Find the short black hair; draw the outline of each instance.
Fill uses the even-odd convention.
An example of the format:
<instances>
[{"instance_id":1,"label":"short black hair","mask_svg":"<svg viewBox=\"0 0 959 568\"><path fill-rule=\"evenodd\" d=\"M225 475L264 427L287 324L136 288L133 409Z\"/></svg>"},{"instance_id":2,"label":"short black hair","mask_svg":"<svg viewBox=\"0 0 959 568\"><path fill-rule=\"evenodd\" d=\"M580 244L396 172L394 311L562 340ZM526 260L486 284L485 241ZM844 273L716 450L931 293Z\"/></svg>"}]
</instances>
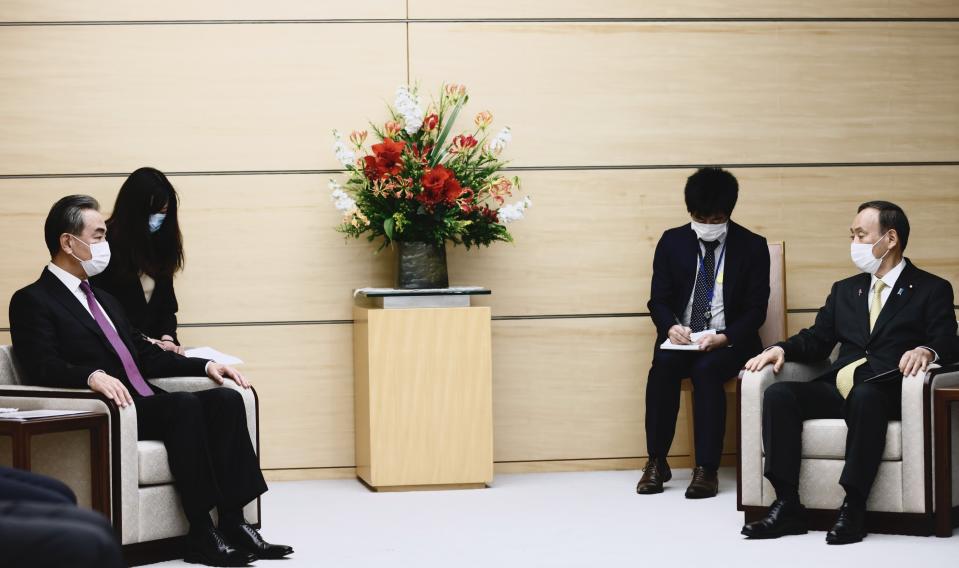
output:
<instances>
[{"instance_id":1,"label":"short black hair","mask_svg":"<svg viewBox=\"0 0 959 568\"><path fill-rule=\"evenodd\" d=\"M52 206L47 216L44 226L44 236L46 244L52 259L60 250L60 236L65 233L79 236L84 228L84 219L83 214L85 210L91 209L99 211L100 207L98 202L95 198L85 195L70 195L59 200Z\"/></svg>"},{"instance_id":2,"label":"short black hair","mask_svg":"<svg viewBox=\"0 0 959 568\"><path fill-rule=\"evenodd\" d=\"M884 234L890 230L896 231L900 241L900 253L905 250L908 240L910 230L910 226L906 215L902 208L888 201L876 200L866 202L860 205L857 212L861 212L865 209L872 208L879 211L879 218L880 230Z\"/></svg>"},{"instance_id":3,"label":"short black hair","mask_svg":"<svg viewBox=\"0 0 959 568\"><path fill-rule=\"evenodd\" d=\"M684 193L687 210L690 214L709 215L720 213L731 216L738 198L738 182L733 174L721 168L711 167L705 167L698 170L687 179Z\"/></svg>"}]
</instances>

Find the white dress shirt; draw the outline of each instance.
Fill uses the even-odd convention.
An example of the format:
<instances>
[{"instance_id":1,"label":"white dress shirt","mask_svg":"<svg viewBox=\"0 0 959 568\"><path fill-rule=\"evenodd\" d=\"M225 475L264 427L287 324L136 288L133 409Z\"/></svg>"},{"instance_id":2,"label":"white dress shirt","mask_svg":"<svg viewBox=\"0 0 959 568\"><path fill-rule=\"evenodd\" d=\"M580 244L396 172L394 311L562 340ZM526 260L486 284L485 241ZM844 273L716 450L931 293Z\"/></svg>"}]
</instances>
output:
<instances>
[{"instance_id":1,"label":"white dress shirt","mask_svg":"<svg viewBox=\"0 0 959 568\"><path fill-rule=\"evenodd\" d=\"M724 330L726 325L723 298L723 288L725 257L724 252L727 235L725 234L718 239L719 243L714 252L714 261L718 265L714 267L715 285L710 311L711 319L705 323L708 329ZM694 282L693 288L683 315L682 325L689 327L690 323L696 287ZM696 256L696 281L700 276L700 258L704 258L706 252L704 244L697 239L702 257Z\"/></svg>"},{"instance_id":2,"label":"white dress shirt","mask_svg":"<svg viewBox=\"0 0 959 568\"><path fill-rule=\"evenodd\" d=\"M83 281L72 274L64 270L51 262L46 268L63 283L66 287L77 299L86 311L93 317L92 311L88 303L87 296L80 287ZM95 301L109 324L116 330L116 328L106 311L98 301L94 298Z\"/></svg>"}]
</instances>

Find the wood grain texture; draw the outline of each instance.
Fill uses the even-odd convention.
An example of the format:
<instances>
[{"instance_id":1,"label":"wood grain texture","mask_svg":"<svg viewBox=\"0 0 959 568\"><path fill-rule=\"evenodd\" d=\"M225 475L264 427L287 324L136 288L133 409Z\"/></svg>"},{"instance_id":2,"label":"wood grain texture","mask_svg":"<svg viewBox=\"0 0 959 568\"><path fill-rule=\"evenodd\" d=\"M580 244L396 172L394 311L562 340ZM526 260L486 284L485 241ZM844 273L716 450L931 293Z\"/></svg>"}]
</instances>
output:
<instances>
[{"instance_id":1,"label":"wood grain texture","mask_svg":"<svg viewBox=\"0 0 959 568\"><path fill-rule=\"evenodd\" d=\"M253 382L258 392L261 434L261 461L264 468L304 468L353 466L353 392L351 354L352 325L317 325L313 326L274 326L181 329L180 337L184 345L197 346L208 345L241 358L246 363L238 368Z\"/></svg>"},{"instance_id":2,"label":"wood grain texture","mask_svg":"<svg viewBox=\"0 0 959 568\"><path fill-rule=\"evenodd\" d=\"M489 108L495 111L498 123L512 126L515 137L508 154L519 165L862 162L921 160L955 160L959 146L959 76L959 27L951 23L891 23L887 24L775 23L555 24L507 23L499 24L410 24L410 74L426 86L445 80L467 84L472 94L471 113Z\"/></svg>"},{"instance_id":3,"label":"wood grain texture","mask_svg":"<svg viewBox=\"0 0 959 568\"><path fill-rule=\"evenodd\" d=\"M188 0L170 0L163 2L130 2L122 0L97 0L81 2L62 2L55 0L3 0L1 20L5 22L122 21L231 19L236 20L263 19L328 19L351 18L405 18L405 0L366 0L352 3L336 2L318 2L311 0L287 0L269 3L256 0L204 0L200 2Z\"/></svg>"},{"instance_id":4,"label":"wood grain texture","mask_svg":"<svg viewBox=\"0 0 959 568\"><path fill-rule=\"evenodd\" d=\"M356 307L354 311L356 320L362 323L355 328L355 405L357 474L375 488L413 486L479 484L490 482L493 476L493 445L490 322L490 309L483 308L409 309L387 310Z\"/></svg>"},{"instance_id":5,"label":"wood grain texture","mask_svg":"<svg viewBox=\"0 0 959 568\"><path fill-rule=\"evenodd\" d=\"M170 171L323 169L340 168L332 153L331 129L361 128L384 112L383 103L406 78L404 49L382 49L381 45L405 45L404 24L273 24L269 25L57 26L5 27L0 35L0 79L4 86L0 99L0 174L103 172L129 171L145 163ZM343 74L344 62L364 72Z\"/></svg>"},{"instance_id":6,"label":"wood grain texture","mask_svg":"<svg viewBox=\"0 0 959 568\"><path fill-rule=\"evenodd\" d=\"M329 200L325 176L311 175L268 176L184 176L172 178L181 195L181 213L187 256L186 270L175 280L182 323L336 320L351 319L351 289L391 284L394 258L389 250L376 256L368 242L348 242L331 228L341 219ZM662 231L688 221L681 190L691 170L637 170L627 171L524 172L524 190L535 202L526 219L510 226L516 243L471 250L449 247L451 283L488 286L494 295L475 299L475 305L492 306L494 316L646 312L653 251ZM959 284L959 264L950 243L959 242L959 194L959 167L771 168L733 170L740 180L740 197L733 219L773 241L787 242L788 308L819 308L833 282L856 272L848 253L848 227L859 204L870 199L888 199L903 206L913 224L907 254L917 265ZM94 194L108 213L122 178L0 180L5 203L0 213L0 258L6 259L0 278L0 304L6 306L13 291L36 279L48 258L42 240L42 223L49 207L58 197L75 192ZM7 326L7 310L1 310L0 327Z\"/></svg>"},{"instance_id":7,"label":"wood grain texture","mask_svg":"<svg viewBox=\"0 0 959 568\"><path fill-rule=\"evenodd\" d=\"M586 3L575 0L555 0L548 2L533 0L492 0L481 2L450 2L446 0L409 0L410 18L710 18L731 18L740 17L763 18L801 17L910 18L927 17L959 17L959 6L952 0L846 0L842 2L823 0L605 0Z\"/></svg>"}]
</instances>

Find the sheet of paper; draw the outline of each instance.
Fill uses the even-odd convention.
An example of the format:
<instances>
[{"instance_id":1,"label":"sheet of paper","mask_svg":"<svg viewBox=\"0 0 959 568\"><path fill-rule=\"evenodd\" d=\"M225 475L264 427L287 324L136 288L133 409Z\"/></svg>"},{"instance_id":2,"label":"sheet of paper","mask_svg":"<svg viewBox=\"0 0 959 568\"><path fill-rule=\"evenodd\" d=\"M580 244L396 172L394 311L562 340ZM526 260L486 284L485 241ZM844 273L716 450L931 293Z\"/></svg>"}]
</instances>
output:
<instances>
[{"instance_id":1,"label":"sheet of paper","mask_svg":"<svg viewBox=\"0 0 959 568\"><path fill-rule=\"evenodd\" d=\"M218 363L228 365L238 365L244 362L240 359L231 355L223 353L210 347L198 347L185 350L186 357L194 357L212 360Z\"/></svg>"},{"instance_id":2,"label":"sheet of paper","mask_svg":"<svg viewBox=\"0 0 959 568\"><path fill-rule=\"evenodd\" d=\"M703 336L716 334L716 329L708 329L700 332L695 332L691 334L692 344L686 345L672 343L668 338L660 346L661 349L674 350L680 350L697 351L701 350L700 345L695 342Z\"/></svg>"},{"instance_id":3,"label":"sheet of paper","mask_svg":"<svg viewBox=\"0 0 959 568\"><path fill-rule=\"evenodd\" d=\"M0 419L9 420L24 420L81 414L86 414L90 412L86 410L47 410L42 409L38 410L32 410L8 412L0 413Z\"/></svg>"}]
</instances>

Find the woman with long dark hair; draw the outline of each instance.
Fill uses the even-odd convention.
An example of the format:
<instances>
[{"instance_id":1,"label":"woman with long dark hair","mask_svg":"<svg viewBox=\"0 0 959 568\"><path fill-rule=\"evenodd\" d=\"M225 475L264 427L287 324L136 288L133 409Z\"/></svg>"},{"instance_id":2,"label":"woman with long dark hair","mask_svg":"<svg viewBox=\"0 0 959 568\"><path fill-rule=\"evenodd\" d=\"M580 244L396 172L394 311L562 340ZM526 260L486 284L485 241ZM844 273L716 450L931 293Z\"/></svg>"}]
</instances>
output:
<instances>
[{"instance_id":1,"label":"woman with long dark hair","mask_svg":"<svg viewBox=\"0 0 959 568\"><path fill-rule=\"evenodd\" d=\"M109 292L119 300L132 324L146 337L165 350L183 353L177 338L177 316L178 306L173 285L174 275L183 268L184 260L181 231L178 222L178 194L164 174L155 168L145 167L136 170L124 182L117 197L111 216L107 221L107 236L113 256L106 270L93 279L93 283Z\"/></svg>"}]
</instances>

